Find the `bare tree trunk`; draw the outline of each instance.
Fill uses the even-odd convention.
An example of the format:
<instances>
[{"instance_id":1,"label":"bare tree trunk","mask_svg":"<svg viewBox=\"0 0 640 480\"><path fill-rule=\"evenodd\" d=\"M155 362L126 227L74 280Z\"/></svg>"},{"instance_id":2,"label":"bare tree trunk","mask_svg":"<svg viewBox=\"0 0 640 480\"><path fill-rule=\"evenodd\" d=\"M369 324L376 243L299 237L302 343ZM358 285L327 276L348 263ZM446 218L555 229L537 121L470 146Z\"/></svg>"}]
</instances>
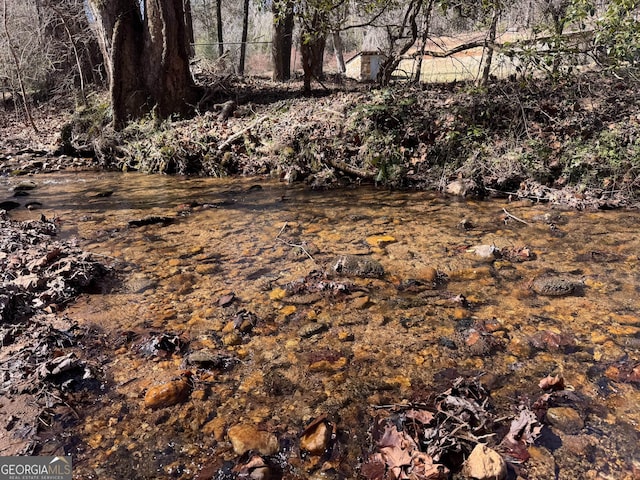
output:
<instances>
[{"instance_id":1,"label":"bare tree trunk","mask_svg":"<svg viewBox=\"0 0 640 480\"><path fill-rule=\"evenodd\" d=\"M218 52L219 57L222 57L224 54L223 31L222 26L222 8L221 4L222 0L216 0L216 14L217 30Z\"/></svg>"},{"instance_id":2,"label":"bare tree trunk","mask_svg":"<svg viewBox=\"0 0 640 480\"><path fill-rule=\"evenodd\" d=\"M402 22L395 32L391 26L387 26L387 32L389 39L390 48L388 53L382 61L378 75L378 82L384 86L388 85L392 79L393 73L399 65L401 58L416 42L418 35L418 29L416 19L422 8L425 0L411 0L406 7ZM399 46L396 45L401 42Z\"/></svg>"},{"instance_id":3,"label":"bare tree trunk","mask_svg":"<svg viewBox=\"0 0 640 480\"><path fill-rule=\"evenodd\" d=\"M193 20L190 0L184 0L184 4L183 6L184 10L186 42L188 46L189 58L193 58L195 54L195 48L193 44L195 43L193 24Z\"/></svg>"},{"instance_id":4,"label":"bare tree trunk","mask_svg":"<svg viewBox=\"0 0 640 480\"><path fill-rule=\"evenodd\" d=\"M135 0L118 0L122 9L118 15L113 29L111 50L110 55L112 67L110 89L114 128L119 129L123 128L128 121L141 116L150 109L149 100L141 73L142 65L141 53L143 49L143 24L140 11L135 4Z\"/></svg>"},{"instance_id":5,"label":"bare tree trunk","mask_svg":"<svg viewBox=\"0 0 640 480\"><path fill-rule=\"evenodd\" d=\"M13 46L8 27L7 18L7 4L6 0L3 0L3 25L8 47L13 60L20 89L26 116L29 124L37 135L39 132L34 122L28 102L19 59Z\"/></svg>"},{"instance_id":6,"label":"bare tree trunk","mask_svg":"<svg viewBox=\"0 0 640 480\"><path fill-rule=\"evenodd\" d=\"M421 75L422 65L426 49L426 44L429 37L431 15L434 3L435 0L429 0L424 12L424 16L423 27L421 38L421 44L416 61L416 67L413 80L413 83L419 84L421 80Z\"/></svg>"},{"instance_id":7,"label":"bare tree trunk","mask_svg":"<svg viewBox=\"0 0 640 480\"><path fill-rule=\"evenodd\" d=\"M129 121L152 111L159 120L174 114L187 114L195 100L196 91L189 69L189 58L183 0L147 0L144 5L145 17L143 21L138 0L114 0L107 2L100 0L90 0L104 36L100 44L107 46L111 45L107 55L111 65L110 88L114 127L119 130Z\"/></svg>"},{"instance_id":8,"label":"bare tree trunk","mask_svg":"<svg viewBox=\"0 0 640 480\"><path fill-rule=\"evenodd\" d=\"M249 0L244 0L243 17L242 35L241 39L239 64L238 73L241 77L244 75L247 44L248 32L249 3Z\"/></svg>"},{"instance_id":9,"label":"bare tree trunk","mask_svg":"<svg viewBox=\"0 0 640 480\"><path fill-rule=\"evenodd\" d=\"M334 50L334 54L336 59L337 67L339 73L344 74L346 71L346 67L344 57L344 49L341 37L339 31L332 31L332 37Z\"/></svg>"},{"instance_id":10,"label":"bare tree trunk","mask_svg":"<svg viewBox=\"0 0 640 480\"><path fill-rule=\"evenodd\" d=\"M493 57L494 52L494 48L497 30L497 25L500 14L500 6L497 0L493 3L493 14L488 36L488 44L485 48L486 54L485 61L481 81L481 85L486 86L489 81Z\"/></svg>"},{"instance_id":11,"label":"bare tree trunk","mask_svg":"<svg viewBox=\"0 0 640 480\"><path fill-rule=\"evenodd\" d=\"M52 6L51 7L61 20L63 24L64 29L68 36L71 46L73 50L76 63L78 70L80 82L80 88L82 100L82 103L85 107L87 104L87 100L85 92L84 80L84 76L83 72L82 65L76 44L73 36L69 28L66 20L60 11L56 7Z\"/></svg>"},{"instance_id":12,"label":"bare tree trunk","mask_svg":"<svg viewBox=\"0 0 640 480\"><path fill-rule=\"evenodd\" d=\"M307 35L303 35L301 41L301 58L303 69L304 91L305 95L311 92L311 79L321 80L323 76L323 65L324 51L326 43L326 37L323 35L310 33Z\"/></svg>"},{"instance_id":13,"label":"bare tree trunk","mask_svg":"<svg viewBox=\"0 0 640 480\"><path fill-rule=\"evenodd\" d=\"M152 97L157 115L161 118L166 118L172 114L186 114L190 109L189 103L194 102L195 89L189 66L189 54L186 42L186 27L182 0L146 0L145 7L144 52L143 63L146 86Z\"/></svg>"},{"instance_id":14,"label":"bare tree trunk","mask_svg":"<svg viewBox=\"0 0 640 480\"><path fill-rule=\"evenodd\" d=\"M281 82L289 80L291 75L291 57L294 21L294 14L291 2L287 1L284 5L274 2L272 3L273 21L272 54L273 68L273 73L272 77L273 81Z\"/></svg>"}]
</instances>

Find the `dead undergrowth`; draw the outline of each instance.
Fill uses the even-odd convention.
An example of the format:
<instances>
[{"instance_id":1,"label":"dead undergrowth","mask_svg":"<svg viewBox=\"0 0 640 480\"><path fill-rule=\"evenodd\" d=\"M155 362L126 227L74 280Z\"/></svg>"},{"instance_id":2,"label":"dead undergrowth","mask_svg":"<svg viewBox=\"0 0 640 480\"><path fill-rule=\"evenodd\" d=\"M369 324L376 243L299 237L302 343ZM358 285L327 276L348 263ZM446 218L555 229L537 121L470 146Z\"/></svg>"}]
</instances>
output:
<instances>
[{"instance_id":1,"label":"dead undergrowth","mask_svg":"<svg viewBox=\"0 0 640 480\"><path fill-rule=\"evenodd\" d=\"M94 153L102 168L172 174L220 176L235 175L271 175L290 182L303 181L315 188L326 188L347 183L373 182L390 187L445 190L450 181L463 178L475 183L474 193L503 195L564 204L575 208L636 206L640 175L640 106L635 81L593 72L561 81L496 82L484 90L467 84L410 86L402 83L383 90L364 85L328 83L331 89L319 91L314 97L300 97L295 83L282 86L258 79L198 79L209 87L193 118L159 122L150 118L130 124L125 130L116 133L109 128L109 108L104 96L96 96L92 106L77 111L71 121L64 126L56 148L58 152ZM232 116L220 115L220 110L229 100L235 102Z\"/></svg>"}]
</instances>

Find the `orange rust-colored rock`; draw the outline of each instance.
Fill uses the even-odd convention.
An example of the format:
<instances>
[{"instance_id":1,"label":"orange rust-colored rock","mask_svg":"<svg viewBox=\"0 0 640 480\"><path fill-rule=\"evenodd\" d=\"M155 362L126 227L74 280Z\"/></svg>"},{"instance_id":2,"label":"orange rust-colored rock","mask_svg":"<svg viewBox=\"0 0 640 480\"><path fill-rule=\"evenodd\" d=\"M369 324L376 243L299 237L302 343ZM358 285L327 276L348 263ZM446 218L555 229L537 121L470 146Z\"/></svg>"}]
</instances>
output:
<instances>
[{"instance_id":1,"label":"orange rust-colored rock","mask_svg":"<svg viewBox=\"0 0 640 480\"><path fill-rule=\"evenodd\" d=\"M300 439L300 448L309 452L314 455L320 455L327 449L332 433L332 428L323 416L308 426L303 433Z\"/></svg>"},{"instance_id":2,"label":"orange rust-colored rock","mask_svg":"<svg viewBox=\"0 0 640 480\"><path fill-rule=\"evenodd\" d=\"M184 401L188 398L191 390L191 384L189 380L185 375L179 378L160 385L155 386L148 389L145 395L144 402L145 407L155 409L168 407Z\"/></svg>"}]
</instances>

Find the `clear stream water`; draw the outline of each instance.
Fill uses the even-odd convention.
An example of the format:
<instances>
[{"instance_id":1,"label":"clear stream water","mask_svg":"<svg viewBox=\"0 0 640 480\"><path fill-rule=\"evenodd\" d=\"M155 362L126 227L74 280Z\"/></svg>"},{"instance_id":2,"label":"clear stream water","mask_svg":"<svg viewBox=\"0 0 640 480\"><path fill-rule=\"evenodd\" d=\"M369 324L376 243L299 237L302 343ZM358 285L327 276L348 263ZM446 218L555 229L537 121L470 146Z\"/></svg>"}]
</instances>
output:
<instances>
[{"instance_id":1,"label":"clear stream water","mask_svg":"<svg viewBox=\"0 0 640 480\"><path fill-rule=\"evenodd\" d=\"M105 341L103 353L89 360L105 377L105 389L80 424L58 440L62 449L73 437L76 478L211 478L225 463L238 461L225 432L234 424L250 424L271 431L280 439L285 465L284 478L354 478L370 444L371 410L374 406L421 401L440 392L457 376L481 378L491 392L491 403L498 415L514 415L519 405L530 405L543 394L537 383L549 374L562 376L573 396L566 403L581 418L547 422L546 434L533 446L520 478L638 479L640 468L640 399L638 365L640 361L640 213L628 211L568 212L526 201L459 201L430 194L363 188L318 193L264 179L209 179L103 173L67 173L35 176L38 186L26 199L43 203L39 210L15 209L12 218L58 217L63 236L76 236L83 248L119 265L123 272L123 284L108 292L84 295L65 313ZM313 286L323 279L316 272L330 271L337 255L353 254L377 260L386 270L382 278L334 277L328 291L287 297L287 286L303 278ZM295 440L307 423L325 413L339 432L330 467L315 465L296 453ZM187 369L194 389L183 403L154 410L144 407L145 393L152 387L176 378ZM575 294L559 297L538 295L532 287L536 278L553 273L568 276L584 285ZM213 367L186 361L191 352L214 352L220 364ZM128 222L150 216L174 217L173 223L127 228ZM494 245L512 258L480 258L473 246ZM152 349L153 339L161 339L181 351L166 354ZM0 198L11 196L10 188L23 179L1 178ZM478 344L468 336L472 327L483 333Z\"/></svg>"}]
</instances>

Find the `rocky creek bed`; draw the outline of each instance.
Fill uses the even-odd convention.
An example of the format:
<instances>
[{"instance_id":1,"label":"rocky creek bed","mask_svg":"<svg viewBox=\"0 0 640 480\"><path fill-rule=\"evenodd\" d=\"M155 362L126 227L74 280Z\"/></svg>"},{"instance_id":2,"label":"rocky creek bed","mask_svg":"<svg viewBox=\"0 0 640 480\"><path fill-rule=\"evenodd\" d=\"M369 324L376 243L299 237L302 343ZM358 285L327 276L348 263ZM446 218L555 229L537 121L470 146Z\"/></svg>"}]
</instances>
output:
<instances>
[{"instance_id":1,"label":"rocky creek bed","mask_svg":"<svg viewBox=\"0 0 640 480\"><path fill-rule=\"evenodd\" d=\"M566 212L528 201L458 202L432 195L364 189L340 191L331 197L261 179L223 181L126 175L89 174L53 174L33 177L29 199L41 203L36 211L18 207L2 217L2 405L0 409L2 453L73 454L77 478L298 478L429 479L447 478L576 479L636 478L640 464L637 425L640 376L636 212ZM11 178L11 190L25 181Z\"/></svg>"}]
</instances>

